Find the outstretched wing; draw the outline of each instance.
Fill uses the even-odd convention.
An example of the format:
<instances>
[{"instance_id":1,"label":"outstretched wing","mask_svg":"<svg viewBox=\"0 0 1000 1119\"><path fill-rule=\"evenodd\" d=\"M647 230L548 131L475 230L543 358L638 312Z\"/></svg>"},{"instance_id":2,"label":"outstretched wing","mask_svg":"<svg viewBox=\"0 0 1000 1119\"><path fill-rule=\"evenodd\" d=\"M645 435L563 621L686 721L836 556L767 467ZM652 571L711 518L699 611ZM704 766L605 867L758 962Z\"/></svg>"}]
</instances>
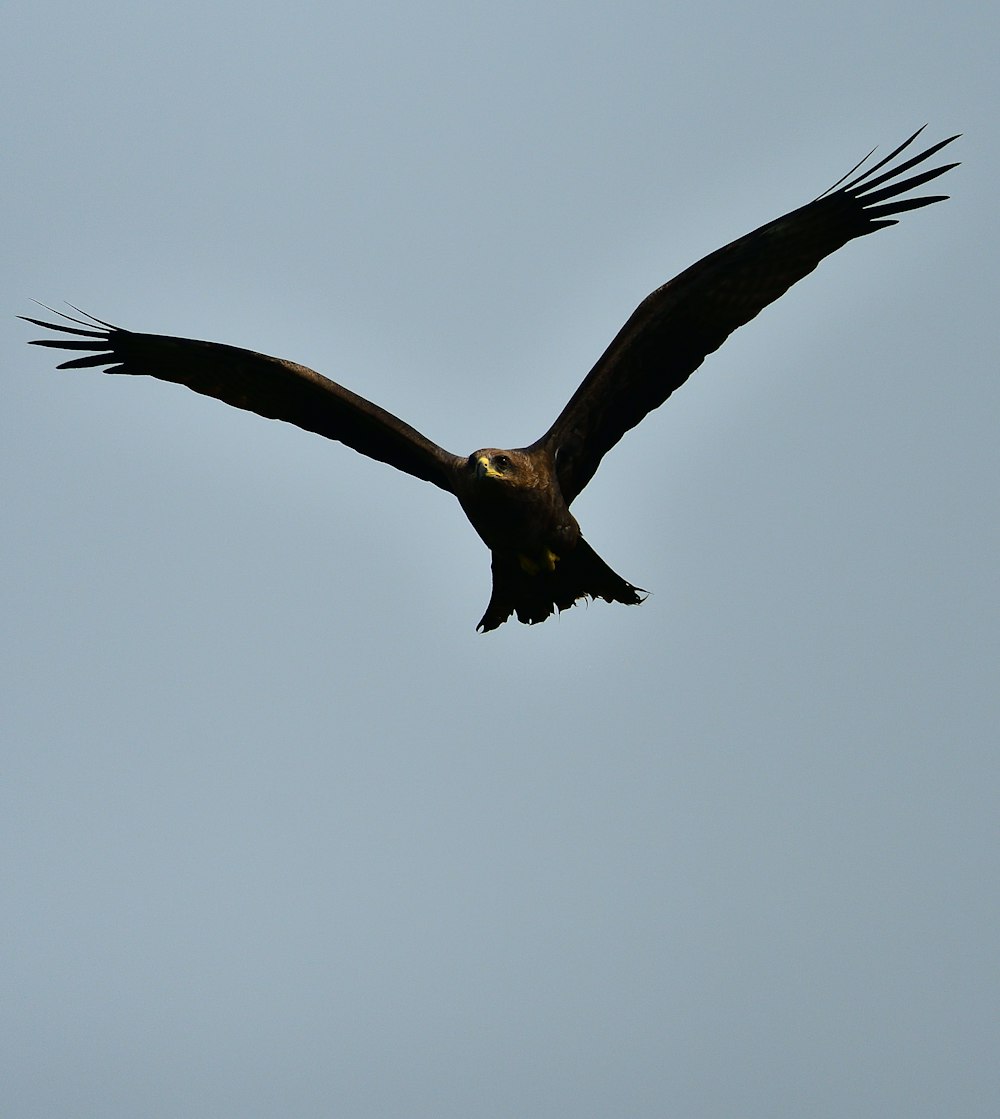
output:
<instances>
[{"instance_id":1,"label":"outstretched wing","mask_svg":"<svg viewBox=\"0 0 1000 1119\"><path fill-rule=\"evenodd\" d=\"M699 261L645 298L577 390L548 432L533 447L553 453L563 494L570 503L590 481L605 453L649 412L662 404L727 337L814 269L821 260L851 240L897 222L892 215L940 201L948 196L898 197L950 170L956 163L925 170L900 181L899 176L932 156L957 136L942 141L890 169L875 175L914 141L922 129L874 166L850 182L844 182L860 165L813 202L763 226Z\"/></svg>"},{"instance_id":2,"label":"outstretched wing","mask_svg":"<svg viewBox=\"0 0 1000 1119\"><path fill-rule=\"evenodd\" d=\"M107 373L149 376L177 383L263 417L285 421L344 444L365 455L452 492L451 478L459 460L387 411L304 366L237 347L189 339L131 332L89 316L82 320L53 311L75 327L25 317L36 326L74 336L70 339L49 338L33 341L32 345L87 351L86 355L65 361L57 368L66 369L104 366Z\"/></svg>"}]
</instances>

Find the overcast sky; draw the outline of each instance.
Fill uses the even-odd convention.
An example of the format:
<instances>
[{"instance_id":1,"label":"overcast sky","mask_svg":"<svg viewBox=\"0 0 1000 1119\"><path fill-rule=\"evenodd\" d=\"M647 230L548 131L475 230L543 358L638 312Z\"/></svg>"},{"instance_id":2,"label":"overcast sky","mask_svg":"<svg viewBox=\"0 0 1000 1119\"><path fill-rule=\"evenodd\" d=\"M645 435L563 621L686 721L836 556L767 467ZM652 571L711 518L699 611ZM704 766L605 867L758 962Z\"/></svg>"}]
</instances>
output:
<instances>
[{"instance_id":1,"label":"overcast sky","mask_svg":"<svg viewBox=\"0 0 1000 1119\"><path fill-rule=\"evenodd\" d=\"M473 3L16 3L5 5L0 92L6 221L2 298L2 636L0 1109L9 1119L327 1117L425 1119L990 1117L1000 1114L998 927L998 465L997 11L987 5L837 4ZM228 342L302 361L398 414L452 452L528 443L542 433L641 297L704 254L819 194L877 143L887 152L926 120L928 141L964 131L942 189L953 197L843 250L735 337L612 453L573 509L595 549L628 580L653 592L641 608L591 604L537 626L474 632L489 596L489 555L448 495L337 445L166 384L64 371L14 316L66 300L124 327Z\"/></svg>"}]
</instances>

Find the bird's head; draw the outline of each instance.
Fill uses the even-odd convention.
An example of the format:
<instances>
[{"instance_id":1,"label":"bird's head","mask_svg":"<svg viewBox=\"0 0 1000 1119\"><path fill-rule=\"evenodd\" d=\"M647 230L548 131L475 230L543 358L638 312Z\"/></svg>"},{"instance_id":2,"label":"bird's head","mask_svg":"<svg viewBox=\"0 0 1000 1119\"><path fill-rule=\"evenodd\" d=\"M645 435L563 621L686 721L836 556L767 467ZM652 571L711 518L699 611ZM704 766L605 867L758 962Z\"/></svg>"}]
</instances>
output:
<instances>
[{"instance_id":1,"label":"bird's head","mask_svg":"<svg viewBox=\"0 0 1000 1119\"><path fill-rule=\"evenodd\" d=\"M490 448L476 451L467 459L467 469L477 482L505 482L516 485L524 482L525 464L521 460L525 457L517 452Z\"/></svg>"},{"instance_id":2,"label":"bird's head","mask_svg":"<svg viewBox=\"0 0 1000 1119\"><path fill-rule=\"evenodd\" d=\"M523 449L508 449L486 448L477 451L468 457L466 464L467 475L473 486L481 492L508 493L519 490L522 494L550 489L555 481L551 464L545 456Z\"/></svg>"}]
</instances>

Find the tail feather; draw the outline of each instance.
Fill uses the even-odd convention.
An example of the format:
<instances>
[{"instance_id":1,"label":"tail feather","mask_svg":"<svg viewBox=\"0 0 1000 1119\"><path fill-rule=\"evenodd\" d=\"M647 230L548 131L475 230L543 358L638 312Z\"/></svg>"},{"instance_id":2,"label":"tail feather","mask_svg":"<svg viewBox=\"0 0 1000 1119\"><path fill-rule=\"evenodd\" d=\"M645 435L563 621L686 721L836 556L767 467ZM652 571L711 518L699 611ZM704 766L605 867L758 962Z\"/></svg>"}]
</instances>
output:
<instances>
[{"instance_id":1,"label":"tail feather","mask_svg":"<svg viewBox=\"0 0 1000 1119\"><path fill-rule=\"evenodd\" d=\"M516 555L510 553L492 552L493 589L489 605L477 628L484 633L495 629L515 613L519 621L529 625L541 622L557 611L568 609L581 599L590 598L631 605L641 604L646 592L621 579L581 537L574 548L561 557L552 571L542 570L532 574L524 570Z\"/></svg>"}]
</instances>

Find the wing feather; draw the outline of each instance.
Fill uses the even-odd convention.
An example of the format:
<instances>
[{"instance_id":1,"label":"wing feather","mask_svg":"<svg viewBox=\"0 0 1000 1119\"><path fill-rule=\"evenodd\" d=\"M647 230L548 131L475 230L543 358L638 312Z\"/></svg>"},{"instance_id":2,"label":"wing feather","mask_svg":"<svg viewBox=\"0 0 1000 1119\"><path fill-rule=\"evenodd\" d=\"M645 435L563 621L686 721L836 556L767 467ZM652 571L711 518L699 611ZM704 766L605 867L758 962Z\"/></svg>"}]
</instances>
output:
<instances>
[{"instance_id":1,"label":"wing feather","mask_svg":"<svg viewBox=\"0 0 1000 1119\"><path fill-rule=\"evenodd\" d=\"M266 418L284 421L344 444L365 455L452 492L452 476L459 460L392 414L305 366L245 349L212 342L131 332L89 316L78 318L53 311L73 326L23 316L24 320L45 329L71 335L73 339L49 338L32 341L33 345L87 353L60 363L59 369L102 367L109 373L150 376L183 385L195 391Z\"/></svg>"},{"instance_id":2,"label":"wing feather","mask_svg":"<svg viewBox=\"0 0 1000 1119\"><path fill-rule=\"evenodd\" d=\"M929 158L958 137L949 137L877 176L877 172L905 150L920 135L921 129L870 169L844 185L861 163L818 199L767 224L702 259L647 297L637 308L567 404L548 432L533 446L554 455L563 496L570 503L590 481L605 453L629 430L669 397L734 330L746 323L816 267L821 260L855 238L896 223L893 215L946 199L941 195L902 199L897 196L918 187L949 171L955 163L926 170L900 181L899 176Z\"/></svg>"}]
</instances>

